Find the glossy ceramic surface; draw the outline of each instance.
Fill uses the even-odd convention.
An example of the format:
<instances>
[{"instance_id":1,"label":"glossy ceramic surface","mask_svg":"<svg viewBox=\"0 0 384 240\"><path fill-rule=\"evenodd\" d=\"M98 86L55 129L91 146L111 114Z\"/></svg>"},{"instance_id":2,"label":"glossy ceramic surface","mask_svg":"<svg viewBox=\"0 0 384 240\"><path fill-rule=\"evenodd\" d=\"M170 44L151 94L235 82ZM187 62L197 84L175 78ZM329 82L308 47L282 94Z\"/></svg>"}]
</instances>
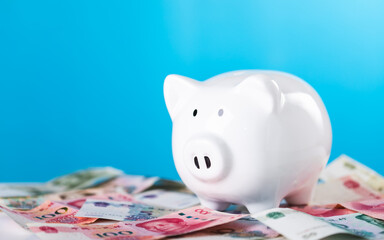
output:
<instances>
[{"instance_id":1,"label":"glossy ceramic surface","mask_svg":"<svg viewBox=\"0 0 384 240\"><path fill-rule=\"evenodd\" d=\"M251 213L278 206L283 197L291 204L306 204L310 199L319 175L327 162L331 151L332 133L329 117L321 98L311 86L296 76L276 71L244 70L221 74L202 82L178 75L170 75L165 79L164 94L167 107L173 123L172 144L174 161L178 172L183 181L199 198L202 204L215 210L224 210L230 203L243 204Z\"/></svg>"}]
</instances>

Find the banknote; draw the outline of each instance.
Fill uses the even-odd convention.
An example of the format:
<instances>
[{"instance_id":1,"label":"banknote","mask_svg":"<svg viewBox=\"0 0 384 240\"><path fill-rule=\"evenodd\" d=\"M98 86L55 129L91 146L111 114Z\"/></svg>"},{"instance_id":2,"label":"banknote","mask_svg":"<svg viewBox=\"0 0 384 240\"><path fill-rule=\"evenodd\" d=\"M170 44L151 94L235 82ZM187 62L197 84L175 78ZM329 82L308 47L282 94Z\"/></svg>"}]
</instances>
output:
<instances>
[{"instance_id":1,"label":"banknote","mask_svg":"<svg viewBox=\"0 0 384 240\"><path fill-rule=\"evenodd\" d=\"M36 233L39 238L55 240L60 239L155 239L188 233L212 227L234 221L245 216L241 214L231 214L219 212L200 206L194 207L175 212L165 216L149 220L137 222L121 222L110 225L94 225L81 226L70 224L28 224L29 229Z\"/></svg>"},{"instance_id":2,"label":"banknote","mask_svg":"<svg viewBox=\"0 0 384 240\"><path fill-rule=\"evenodd\" d=\"M66 201L89 197L105 195L115 193L117 192L113 189L111 188L93 187L95 188L90 188L78 190L74 190L55 193L49 194L44 195L44 198L48 200L55 201Z\"/></svg>"},{"instance_id":3,"label":"banknote","mask_svg":"<svg viewBox=\"0 0 384 240\"><path fill-rule=\"evenodd\" d=\"M324 238L332 235L339 234L351 234L344 229L334 226L326 222L321 219L302 212L296 211L292 209L286 208L276 208L274 209L270 209L253 215L251 216L278 232L289 239L300 240L316 240Z\"/></svg>"},{"instance_id":4,"label":"banknote","mask_svg":"<svg viewBox=\"0 0 384 240\"><path fill-rule=\"evenodd\" d=\"M193 194L193 192L188 189L183 182L167 179L165 179L162 178L157 181L149 188L146 190L151 190L160 189L169 191L173 191L187 193Z\"/></svg>"},{"instance_id":5,"label":"banknote","mask_svg":"<svg viewBox=\"0 0 384 240\"><path fill-rule=\"evenodd\" d=\"M110 167L101 167L99 168L91 168L79 171L56 178L46 183L46 185L51 188L56 190L56 192L63 191L73 190L78 189L83 189L93 187L112 179L113 179L123 174L123 171Z\"/></svg>"},{"instance_id":6,"label":"banknote","mask_svg":"<svg viewBox=\"0 0 384 240\"><path fill-rule=\"evenodd\" d=\"M207 233L204 231L201 231L193 233L167 238L165 239L176 240L189 240L187 239L194 240L232 240L236 239L241 240L241 239L254 240L288 240L288 239L282 236L274 238L256 237L238 237L233 235L227 234L221 234ZM344 239L347 240L352 240L350 239ZM334 239L329 239L332 240L336 240Z\"/></svg>"},{"instance_id":7,"label":"banknote","mask_svg":"<svg viewBox=\"0 0 384 240\"><path fill-rule=\"evenodd\" d=\"M16 210L8 208L0 204L0 209L20 225L25 228L27 223L35 222L46 223L59 223L80 224L84 224L91 223L97 220L96 218L86 218L76 217L77 210L60 204L49 201L47 201L39 206L30 210Z\"/></svg>"},{"instance_id":8,"label":"banknote","mask_svg":"<svg viewBox=\"0 0 384 240\"><path fill-rule=\"evenodd\" d=\"M84 197L76 199L65 200L61 201L54 201L66 206L79 210L87 200L88 199L106 200L119 201L134 201L134 200L133 196L127 194L113 193L106 193L108 194L94 195L90 197Z\"/></svg>"},{"instance_id":9,"label":"banknote","mask_svg":"<svg viewBox=\"0 0 384 240\"><path fill-rule=\"evenodd\" d=\"M354 178L350 176L346 176L335 179L331 179L324 183L318 184L315 189L315 193L310 205L322 205L347 202L360 200L365 199L380 198L379 194L372 191L363 184L359 182Z\"/></svg>"},{"instance_id":10,"label":"banknote","mask_svg":"<svg viewBox=\"0 0 384 240\"><path fill-rule=\"evenodd\" d=\"M30 210L37 207L42 204L45 200L43 197L19 197L15 198L8 198L0 199L0 205L5 206L8 208L19 210Z\"/></svg>"},{"instance_id":11,"label":"banknote","mask_svg":"<svg viewBox=\"0 0 384 240\"><path fill-rule=\"evenodd\" d=\"M231 222L246 216L247 215L241 214L232 214L215 211L205 207L201 206L197 206L181 210L158 218L140 222L129 222L129 226L133 226L137 228L145 229L146 231L155 235L157 234L166 236L170 236L183 234L196 231Z\"/></svg>"},{"instance_id":12,"label":"banknote","mask_svg":"<svg viewBox=\"0 0 384 240\"><path fill-rule=\"evenodd\" d=\"M193 206L199 204L199 200L196 196L191 194L173 191L169 191L158 189L156 190L152 190L148 191L135 195L135 199L141 202L145 203L149 205L159 206L167 208L178 209L182 209Z\"/></svg>"},{"instance_id":13,"label":"banknote","mask_svg":"<svg viewBox=\"0 0 384 240\"><path fill-rule=\"evenodd\" d=\"M140 228L136 228L133 226L127 226L125 222L120 222L110 225L94 225L82 226L70 224L40 224L34 223L28 224L28 228L38 236L42 240L98 240L102 239L115 240L147 240L164 238L166 236L156 233L152 233Z\"/></svg>"},{"instance_id":14,"label":"banknote","mask_svg":"<svg viewBox=\"0 0 384 240\"><path fill-rule=\"evenodd\" d=\"M76 216L81 217L92 217L106 219L121 221L138 221L151 219L166 215L178 211L175 209L168 209L160 207L151 206L149 205L136 202L122 201L116 201L97 199L92 198L87 200L76 215Z\"/></svg>"},{"instance_id":15,"label":"banknote","mask_svg":"<svg viewBox=\"0 0 384 240\"><path fill-rule=\"evenodd\" d=\"M126 216L130 215L130 202L115 201L109 200L87 199L75 216L79 217L102 218L106 219L122 221Z\"/></svg>"},{"instance_id":16,"label":"banknote","mask_svg":"<svg viewBox=\"0 0 384 240\"><path fill-rule=\"evenodd\" d=\"M356 211L344 208L344 207L338 204L331 204L327 205L311 205L293 206L289 207L292 209L312 215L312 216L321 217L328 217L344 215L349 214L356 213Z\"/></svg>"},{"instance_id":17,"label":"banknote","mask_svg":"<svg viewBox=\"0 0 384 240\"><path fill-rule=\"evenodd\" d=\"M360 236L364 238L376 240L377 239L384 239L384 221L372 218L366 215L358 213L353 213L355 214L350 214L341 216L337 216L322 218L322 219L335 226L344 229L349 232L355 235Z\"/></svg>"},{"instance_id":18,"label":"banknote","mask_svg":"<svg viewBox=\"0 0 384 240\"><path fill-rule=\"evenodd\" d=\"M139 221L153 219L172 213L177 211L177 209L172 209L161 207L151 206L146 204L136 203L132 203L131 208L130 206L130 211L129 215L124 218L123 221Z\"/></svg>"},{"instance_id":19,"label":"banknote","mask_svg":"<svg viewBox=\"0 0 384 240\"><path fill-rule=\"evenodd\" d=\"M269 239L278 237L280 234L270 228L259 221L249 216L247 216L232 222L210 228L200 231L196 233L184 235L179 238L199 238L208 237L213 238L217 237L237 239L241 238L252 239Z\"/></svg>"},{"instance_id":20,"label":"banknote","mask_svg":"<svg viewBox=\"0 0 384 240\"><path fill-rule=\"evenodd\" d=\"M358 201L353 202L343 203L341 205L347 208L366 215L379 219L384 220L384 198L380 198L382 199L374 199Z\"/></svg>"},{"instance_id":21,"label":"banknote","mask_svg":"<svg viewBox=\"0 0 384 240\"><path fill-rule=\"evenodd\" d=\"M21 197L34 196L51 193L52 189L44 184L45 183L9 183L5 184L0 184L0 198L17 197Z\"/></svg>"},{"instance_id":22,"label":"banknote","mask_svg":"<svg viewBox=\"0 0 384 240\"><path fill-rule=\"evenodd\" d=\"M131 176L133 175L123 175L105 183L95 187L84 189L80 189L61 192L44 195L47 200L65 202L76 202L81 203L81 198L85 203L85 199L90 197L117 194L127 195L128 192L137 193L142 191L149 187L159 178L157 177ZM114 199L109 198L113 201Z\"/></svg>"},{"instance_id":23,"label":"banknote","mask_svg":"<svg viewBox=\"0 0 384 240\"><path fill-rule=\"evenodd\" d=\"M183 234L196 231L231 222L246 216L248 215L243 214L232 214L221 212L215 211L200 205L178 211L159 218L155 219L148 220L140 223L136 222L131 222L134 226L146 229L147 231L159 233L169 236Z\"/></svg>"},{"instance_id":24,"label":"banknote","mask_svg":"<svg viewBox=\"0 0 384 240\"><path fill-rule=\"evenodd\" d=\"M28 226L42 239L155 239L167 237L188 239L269 239L273 238L280 239L353 239L358 236L370 239L381 239L384 232L383 220L384 216L384 195L379 192L381 176L363 165L345 157L335 161L323 175L324 183L318 185L312 206L290 206L285 203L279 208L248 216L244 206L232 205L226 213L218 212L199 206L199 199L188 190L182 182L152 177L125 175L119 170L111 168L92 168L57 178L47 183L27 184L0 184L0 200L0 209L24 227ZM365 173L364 168L368 169Z\"/></svg>"},{"instance_id":25,"label":"banknote","mask_svg":"<svg viewBox=\"0 0 384 240\"><path fill-rule=\"evenodd\" d=\"M106 183L101 185L101 187L106 188L111 188L115 190L116 192L132 194L136 194L141 192L152 186L156 182L160 180L160 178L158 177L148 177L136 175L123 175Z\"/></svg>"},{"instance_id":26,"label":"banknote","mask_svg":"<svg viewBox=\"0 0 384 240\"><path fill-rule=\"evenodd\" d=\"M384 177L379 174L373 170L351 158L345 155L342 155L336 159L329 164L325 169L321 175L320 178L325 181L330 181L328 180L337 179L346 176L354 176L361 180L365 184L371 189L375 191L379 192L383 194L384 192Z\"/></svg>"},{"instance_id":27,"label":"banknote","mask_svg":"<svg viewBox=\"0 0 384 240\"><path fill-rule=\"evenodd\" d=\"M92 168L80 171L56 178L46 183L18 183L0 184L0 198L11 197L18 197L35 196L67 191L77 189L83 189L93 187L122 175L122 171L120 170L109 167L105 167L103 168Z\"/></svg>"}]
</instances>

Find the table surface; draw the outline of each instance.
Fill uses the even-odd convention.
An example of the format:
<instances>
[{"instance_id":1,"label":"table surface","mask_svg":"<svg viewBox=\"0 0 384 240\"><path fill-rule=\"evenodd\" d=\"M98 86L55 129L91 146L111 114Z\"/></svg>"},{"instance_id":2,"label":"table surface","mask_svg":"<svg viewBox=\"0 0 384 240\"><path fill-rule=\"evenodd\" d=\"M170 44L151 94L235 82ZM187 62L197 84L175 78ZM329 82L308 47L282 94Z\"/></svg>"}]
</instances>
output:
<instances>
[{"instance_id":1,"label":"table surface","mask_svg":"<svg viewBox=\"0 0 384 240\"><path fill-rule=\"evenodd\" d=\"M4 213L0 211L0 227L1 239L5 239L20 240L39 240L39 238L31 232L28 232L30 231L24 229L15 222Z\"/></svg>"}]
</instances>

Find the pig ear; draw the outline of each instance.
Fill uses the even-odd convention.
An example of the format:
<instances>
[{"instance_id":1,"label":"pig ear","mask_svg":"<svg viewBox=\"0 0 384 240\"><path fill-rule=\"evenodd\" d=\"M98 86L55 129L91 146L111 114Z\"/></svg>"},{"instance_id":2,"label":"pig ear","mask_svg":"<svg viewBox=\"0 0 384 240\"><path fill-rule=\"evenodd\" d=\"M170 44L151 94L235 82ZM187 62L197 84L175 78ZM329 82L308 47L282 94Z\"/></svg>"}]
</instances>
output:
<instances>
[{"instance_id":1,"label":"pig ear","mask_svg":"<svg viewBox=\"0 0 384 240\"><path fill-rule=\"evenodd\" d=\"M174 117L180 108L180 107L197 89L198 81L183 76L172 74L167 76L164 82L164 96L167 108L172 120Z\"/></svg>"},{"instance_id":2,"label":"pig ear","mask_svg":"<svg viewBox=\"0 0 384 240\"><path fill-rule=\"evenodd\" d=\"M241 82L235 87L237 92L255 99L260 102L261 106L262 106L269 111L273 112L274 111L279 111L284 103L284 99L280 89L278 85L274 80L262 75L253 75L248 77Z\"/></svg>"}]
</instances>

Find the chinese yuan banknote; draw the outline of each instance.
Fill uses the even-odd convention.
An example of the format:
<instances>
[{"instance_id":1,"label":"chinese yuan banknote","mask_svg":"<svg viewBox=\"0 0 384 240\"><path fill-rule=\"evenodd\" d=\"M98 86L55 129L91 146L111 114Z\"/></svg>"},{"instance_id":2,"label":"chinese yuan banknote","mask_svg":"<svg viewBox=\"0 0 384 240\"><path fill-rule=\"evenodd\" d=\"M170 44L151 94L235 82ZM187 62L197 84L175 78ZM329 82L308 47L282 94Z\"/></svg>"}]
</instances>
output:
<instances>
[{"instance_id":1,"label":"chinese yuan banknote","mask_svg":"<svg viewBox=\"0 0 384 240\"><path fill-rule=\"evenodd\" d=\"M39 206L30 210L14 210L0 205L0 209L20 225L25 228L27 223L35 222L46 223L57 223L80 224L84 224L91 223L97 220L96 218L88 218L76 217L77 210L61 204L47 201Z\"/></svg>"},{"instance_id":2,"label":"chinese yuan banknote","mask_svg":"<svg viewBox=\"0 0 384 240\"><path fill-rule=\"evenodd\" d=\"M85 217L100 218L114 220L122 221L126 216L130 215L131 207L130 208L131 203L129 202L114 201L108 200L91 199L87 199L85 203L82 205L81 209L77 212L76 216L81 217Z\"/></svg>"},{"instance_id":3,"label":"chinese yuan banknote","mask_svg":"<svg viewBox=\"0 0 384 240\"><path fill-rule=\"evenodd\" d=\"M19 197L15 198L8 198L0 199L0 206L4 206L15 210L30 210L42 204L45 200L43 197Z\"/></svg>"},{"instance_id":4,"label":"chinese yuan banknote","mask_svg":"<svg viewBox=\"0 0 384 240\"><path fill-rule=\"evenodd\" d=\"M134 201L134 200L133 196L127 194L113 193L110 193L101 195L96 195L89 197L84 197L76 199L67 200L61 201L54 201L73 208L79 210L87 200L88 199L106 200L119 201Z\"/></svg>"},{"instance_id":5,"label":"chinese yuan banknote","mask_svg":"<svg viewBox=\"0 0 384 240\"><path fill-rule=\"evenodd\" d=\"M178 210L174 209L170 209L148 205L132 201L133 200L118 201L104 200L101 198L95 199L91 198L86 200L86 201L76 215L80 217L93 217L113 220L122 221L135 221L146 220L155 218L169 214Z\"/></svg>"},{"instance_id":6,"label":"chinese yuan banknote","mask_svg":"<svg viewBox=\"0 0 384 240\"><path fill-rule=\"evenodd\" d=\"M93 187L112 179L113 179L123 174L123 171L110 167L104 167L102 168L91 168L84 170L78 171L64 176L58 177L46 183L47 186L51 188L56 190L56 192L61 191L65 191L79 189L83 189Z\"/></svg>"},{"instance_id":7,"label":"chinese yuan banknote","mask_svg":"<svg viewBox=\"0 0 384 240\"><path fill-rule=\"evenodd\" d=\"M183 182L179 181L172 180L168 179L163 179L161 178L153 184L154 185L150 187L149 190L153 190L158 189L169 191L180 192L186 193L193 194L185 185Z\"/></svg>"},{"instance_id":8,"label":"chinese yuan banknote","mask_svg":"<svg viewBox=\"0 0 384 240\"><path fill-rule=\"evenodd\" d=\"M328 217L344 215L349 214L356 213L356 211L344 208L344 207L338 204L331 204L327 205L311 205L297 206L289 207L292 209L309 214L313 216L320 217Z\"/></svg>"},{"instance_id":9,"label":"chinese yuan banknote","mask_svg":"<svg viewBox=\"0 0 384 240\"><path fill-rule=\"evenodd\" d=\"M345 155L342 155L336 159L329 164L325 169L320 177L322 180L327 181L334 179L336 179L347 176L354 176L361 180L365 184L373 190L384 194L384 177L379 174L373 170L351 158Z\"/></svg>"},{"instance_id":10,"label":"chinese yuan banknote","mask_svg":"<svg viewBox=\"0 0 384 240\"><path fill-rule=\"evenodd\" d=\"M272 209L255 214L251 217L244 206L232 205L224 212L219 212L200 206L198 198L181 182L145 176L125 175L119 170L110 167L87 169L56 178L46 183L30 184L0 184L0 211L4 218L10 218L33 232L23 231L30 234L36 233L33 239L69 240L100 239L114 240L153 239L163 238L204 240L225 239L233 239L316 240L367 239L371 240L384 239L384 179L376 172L346 156L342 155L325 168L322 178L323 182L317 185L313 200L310 205L293 206L283 201L280 208ZM0 239L18 239L6 233L7 227L0 225ZM18 225L12 222L18 233L22 230Z\"/></svg>"},{"instance_id":11,"label":"chinese yuan banknote","mask_svg":"<svg viewBox=\"0 0 384 240\"><path fill-rule=\"evenodd\" d=\"M337 216L322 218L322 219L335 226L344 229L349 232L355 235L368 239L376 240L380 239L384 239L384 221L372 218L366 215L358 213L353 213L355 214L350 214L341 216Z\"/></svg>"},{"instance_id":12,"label":"chinese yuan banknote","mask_svg":"<svg viewBox=\"0 0 384 240\"><path fill-rule=\"evenodd\" d=\"M182 209L193 206L199 204L198 198L194 195L186 193L172 191L158 190L151 190L136 195L135 198L139 201L150 205L159 206L167 208L178 209Z\"/></svg>"},{"instance_id":13,"label":"chinese yuan banknote","mask_svg":"<svg viewBox=\"0 0 384 240\"><path fill-rule=\"evenodd\" d=\"M214 238L215 237L224 237L237 239L242 238L263 238L267 239L274 238L280 235L280 234L259 221L251 217L247 216L247 217L242 218L235 221L214 227L206 229L197 233L186 235L186 237L200 236L201 237L205 236Z\"/></svg>"},{"instance_id":14,"label":"chinese yuan banknote","mask_svg":"<svg viewBox=\"0 0 384 240\"><path fill-rule=\"evenodd\" d=\"M114 189L97 187L91 188L78 190L74 190L57 193L49 194L44 196L45 199L52 201L66 201L79 199L83 198L87 198L95 196L100 196L105 195L112 194L116 193Z\"/></svg>"},{"instance_id":15,"label":"chinese yuan banknote","mask_svg":"<svg viewBox=\"0 0 384 240\"><path fill-rule=\"evenodd\" d=\"M183 234L200 230L223 224L234 221L248 215L242 214L232 214L221 212L215 211L205 207L200 206L193 207L175 212L162 217L141 222L129 222L134 226L143 228L150 232L159 233L168 236Z\"/></svg>"},{"instance_id":16,"label":"chinese yuan banknote","mask_svg":"<svg viewBox=\"0 0 384 240\"><path fill-rule=\"evenodd\" d=\"M310 205L323 205L330 204L341 203L359 200L365 199L380 198L379 194L372 191L359 182L355 179L349 176L345 176L337 179L333 179L321 184L318 184L315 189L315 193Z\"/></svg>"},{"instance_id":17,"label":"chinese yuan banknote","mask_svg":"<svg viewBox=\"0 0 384 240\"><path fill-rule=\"evenodd\" d=\"M257 214L251 215L258 220L281 234L289 239L300 240L318 240L332 235L339 234L349 234L349 232L344 229L334 226L316 217L314 217L305 213L297 211L287 208L277 208L273 209L270 209Z\"/></svg>"},{"instance_id":18,"label":"chinese yuan banknote","mask_svg":"<svg viewBox=\"0 0 384 240\"><path fill-rule=\"evenodd\" d=\"M130 211L129 215L124 218L123 221L139 221L152 219L160 217L177 211L177 209L171 209L162 207L158 207L139 203L131 203Z\"/></svg>"},{"instance_id":19,"label":"chinese yuan banknote","mask_svg":"<svg viewBox=\"0 0 384 240\"><path fill-rule=\"evenodd\" d=\"M110 188L114 189L118 192L120 192L132 194L136 194L141 192L153 185L156 182L160 180L160 178L158 177L150 177L131 175L124 175L119 177L118 177L102 185L104 189L105 188Z\"/></svg>"},{"instance_id":20,"label":"chinese yuan banknote","mask_svg":"<svg viewBox=\"0 0 384 240\"><path fill-rule=\"evenodd\" d=\"M366 215L383 220L384 220L384 199L382 198L380 199L374 199L359 201L354 202L342 203L341 205L347 208Z\"/></svg>"},{"instance_id":21,"label":"chinese yuan banknote","mask_svg":"<svg viewBox=\"0 0 384 240\"><path fill-rule=\"evenodd\" d=\"M168 236L178 235L197 231L233 221L246 216L242 214L231 214L214 211L200 206L195 207L183 210L158 218L145 221L135 222L121 222L111 225L96 225L78 226L70 224L29 224L28 227L42 239L50 239L54 240L63 239L156 239Z\"/></svg>"},{"instance_id":22,"label":"chinese yuan banknote","mask_svg":"<svg viewBox=\"0 0 384 240\"><path fill-rule=\"evenodd\" d=\"M21 197L34 196L51 193L52 192L51 188L47 187L44 183L9 183L7 184L0 184L0 198L11 197Z\"/></svg>"},{"instance_id":23,"label":"chinese yuan banknote","mask_svg":"<svg viewBox=\"0 0 384 240\"><path fill-rule=\"evenodd\" d=\"M78 189L83 189L93 187L101 184L122 175L123 171L109 167L105 167L103 168L93 168L82 170L77 172L62 176L56 178L52 180L45 183L27 183L21 184L17 183L5 184L0 184L0 198L9 197L17 197L36 196L67 191Z\"/></svg>"},{"instance_id":24,"label":"chinese yuan banknote","mask_svg":"<svg viewBox=\"0 0 384 240\"><path fill-rule=\"evenodd\" d=\"M82 226L70 224L38 224L36 223L28 224L29 229L33 232L42 240L94 240L98 239L119 240L141 240L158 239L166 237L156 233L150 233L146 230L127 225L123 221L115 224L109 225L96 225Z\"/></svg>"}]
</instances>

